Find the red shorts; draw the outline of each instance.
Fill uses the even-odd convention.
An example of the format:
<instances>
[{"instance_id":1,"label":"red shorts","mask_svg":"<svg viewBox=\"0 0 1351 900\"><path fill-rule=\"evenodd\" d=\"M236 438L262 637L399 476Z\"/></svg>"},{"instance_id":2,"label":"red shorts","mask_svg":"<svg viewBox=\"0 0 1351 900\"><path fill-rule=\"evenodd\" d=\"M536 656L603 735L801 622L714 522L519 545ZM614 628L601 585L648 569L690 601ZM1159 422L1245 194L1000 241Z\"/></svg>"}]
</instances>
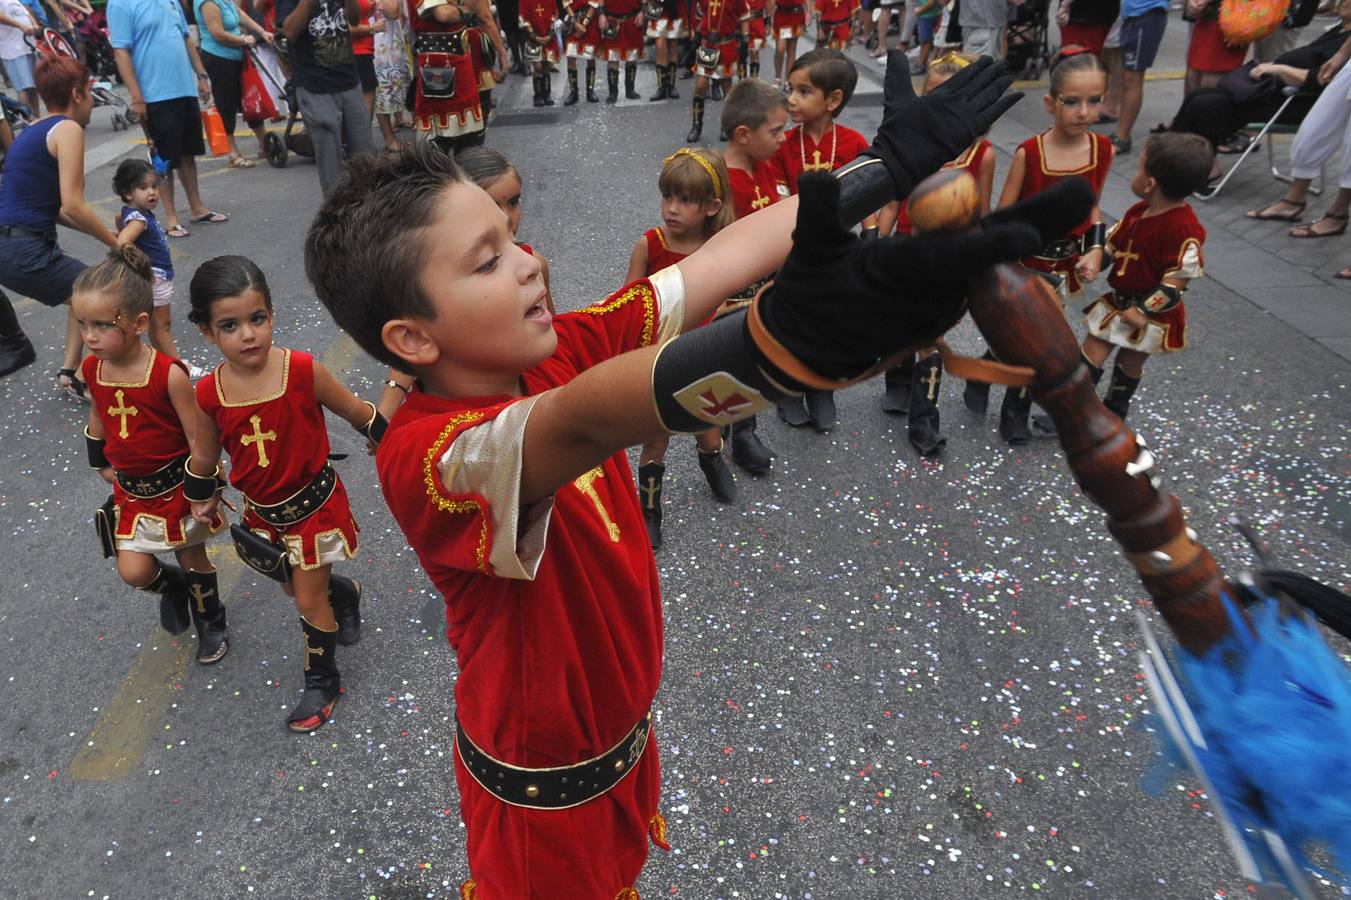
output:
<instances>
[{"instance_id":1,"label":"red shorts","mask_svg":"<svg viewBox=\"0 0 1351 900\"><path fill-rule=\"evenodd\" d=\"M802 33L806 23L806 14L805 5L796 8L786 9L776 9L772 18L772 28L774 41L797 39Z\"/></svg>"},{"instance_id":2,"label":"red shorts","mask_svg":"<svg viewBox=\"0 0 1351 900\"><path fill-rule=\"evenodd\" d=\"M1233 47L1225 43L1220 32L1218 19L1205 19L1194 24L1187 54L1187 68L1195 71L1209 73L1228 73L1242 65L1248 50L1248 46Z\"/></svg>"},{"instance_id":3,"label":"red shorts","mask_svg":"<svg viewBox=\"0 0 1351 900\"><path fill-rule=\"evenodd\" d=\"M1099 24L1081 23L1068 23L1060 28L1061 48L1073 46L1079 46L1084 48L1093 55L1099 55L1103 48L1105 40L1111 29L1112 23Z\"/></svg>"}]
</instances>

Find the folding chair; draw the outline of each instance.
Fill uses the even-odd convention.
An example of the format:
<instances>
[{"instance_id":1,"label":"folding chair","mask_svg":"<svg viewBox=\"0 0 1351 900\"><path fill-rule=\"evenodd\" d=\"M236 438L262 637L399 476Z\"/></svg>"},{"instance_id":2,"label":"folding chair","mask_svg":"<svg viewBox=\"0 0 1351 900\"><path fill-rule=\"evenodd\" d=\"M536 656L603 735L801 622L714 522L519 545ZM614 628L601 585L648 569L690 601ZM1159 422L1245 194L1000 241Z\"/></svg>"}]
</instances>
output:
<instances>
[{"instance_id":1,"label":"folding chair","mask_svg":"<svg viewBox=\"0 0 1351 900\"><path fill-rule=\"evenodd\" d=\"M1247 125L1247 130L1259 129L1257 134L1215 186L1192 194L1196 200L1204 202L1215 198L1234 175L1247 157L1257 149L1260 142L1266 141L1269 168L1273 177L1288 184L1294 178L1279 171L1274 158L1273 137L1278 134L1293 134L1297 132L1299 125L1277 124L1280 118L1287 108L1300 93L1300 88L1285 85L1282 89L1283 102L1274 115L1264 122L1252 122ZM1309 189L1316 196L1321 196L1324 190L1325 164L1320 171L1317 186Z\"/></svg>"}]
</instances>

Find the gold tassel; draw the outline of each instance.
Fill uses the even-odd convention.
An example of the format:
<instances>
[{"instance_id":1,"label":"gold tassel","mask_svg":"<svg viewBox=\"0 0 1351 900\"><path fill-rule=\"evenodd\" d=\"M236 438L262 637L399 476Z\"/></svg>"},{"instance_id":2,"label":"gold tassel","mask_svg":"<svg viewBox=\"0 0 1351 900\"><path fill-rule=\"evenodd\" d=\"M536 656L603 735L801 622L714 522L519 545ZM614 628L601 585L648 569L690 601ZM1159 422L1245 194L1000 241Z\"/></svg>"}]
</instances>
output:
<instances>
[{"instance_id":1,"label":"gold tassel","mask_svg":"<svg viewBox=\"0 0 1351 900\"><path fill-rule=\"evenodd\" d=\"M477 883L472 879L468 879L461 884L460 889L460 894L461 900L476 900L477 896Z\"/></svg>"},{"instance_id":2,"label":"gold tassel","mask_svg":"<svg viewBox=\"0 0 1351 900\"><path fill-rule=\"evenodd\" d=\"M649 821L648 830L649 836L653 843L662 850L669 852L671 848L667 836L667 823L663 815L656 812Z\"/></svg>"},{"instance_id":3,"label":"gold tassel","mask_svg":"<svg viewBox=\"0 0 1351 900\"><path fill-rule=\"evenodd\" d=\"M615 896L615 900L641 900L638 890L631 887L627 887L620 890Z\"/></svg>"}]
</instances>

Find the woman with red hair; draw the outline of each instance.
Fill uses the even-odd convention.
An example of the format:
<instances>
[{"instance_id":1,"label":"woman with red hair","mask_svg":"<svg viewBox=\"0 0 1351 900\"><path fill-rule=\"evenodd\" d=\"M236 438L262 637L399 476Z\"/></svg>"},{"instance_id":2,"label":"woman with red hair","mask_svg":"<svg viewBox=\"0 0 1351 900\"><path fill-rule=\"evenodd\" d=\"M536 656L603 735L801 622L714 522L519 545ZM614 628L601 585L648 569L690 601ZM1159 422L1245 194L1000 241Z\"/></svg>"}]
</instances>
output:
<instances>
[{"instance_id":1,"label":"woman with red hair","mask_svg":"<svg viewBox=\"0 0 1351 900\"><path fill-rule=\"evenodd\" d=\"M69 303L74 280L87 266L63 253L57 242L56 223L87 233L113 248L117 237L103 224L84 199L84 128L88 125L93 107L88 68L76 59L44 58L36 68L37 90L49 114L21 131L6 154L0 181L0 285L52 307ZM19 325L9 299L0 291L0 378L29 364L36 358L34 349ZM86 400L85 385L77 377L82 348L77 325L68 310L65 355L58 373L58 387L77 399Z\"/></svg>"}]
</instances>

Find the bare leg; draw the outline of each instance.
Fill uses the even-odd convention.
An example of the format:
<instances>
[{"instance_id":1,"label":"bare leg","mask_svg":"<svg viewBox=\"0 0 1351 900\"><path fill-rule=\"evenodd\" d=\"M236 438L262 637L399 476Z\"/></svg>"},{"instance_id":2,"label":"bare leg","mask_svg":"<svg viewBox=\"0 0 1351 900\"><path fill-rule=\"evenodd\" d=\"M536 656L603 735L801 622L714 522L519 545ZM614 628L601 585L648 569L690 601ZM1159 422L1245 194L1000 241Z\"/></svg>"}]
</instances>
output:
<instances>
[{"instance_id":1,"label":"bare leg","mask_svg":"<svg viewBox=\"0 0 1351 900\"><path fill-rule=\"evenodd\" d=\"M1124 71L1123 76L1123 93L1121 113L1116 131L1117 137L1123 140L1128 140L1131 136L1131 131L1141 111L1143 97L1144 71Z\"/></svg>"},{"instance_id":2,"label":"bare leg","mask_svg":"<svg viewBox=\"0 0 1351 900\"><path fill-rule=\"evenodd\" d=\"M1120 118L1123 88L1122 78L1123 74L1122 63L1122 53L1120 48L1104 48L1101 57L1108 71L1108 89L1102 112L1114 118Z\"/></svg>"},{"instance_id":3,"label":"bare leg","mask_svg":"<svg viewBox=\"0 0 1351 900\"><path fill-rule=\"evenodd\" d=\"M182 225L176 210L174 194L174 170L170 169L166 174L161 177L158 182L158 190L162 197L161 207L164 213L164 226L167 232Z\"/></svg>"},{"instance_id":4,"label":"bare leg","mask_svg":"<svg viewBox=\"0 0 1351 900\"><path fill-rule=\"evenodd\" d=\"M891 14L891 6L882 6L877 24L877 48L873 51L872 56L881 57L887 53L887 45ZM901 42L904 43L904 35Z\"/></svg>"},{"instance_id":5,"label":"bare leg","mask_svg":"<svg viewBox=\"0 0 1351 900\"><path fill-rule=\"evenodd\" d=\"M1294 178L1282 198L1261 208L1251 210L1246 214L1250 218L1265 219L1278 218L1283 219L1300 214L1307 202L1308 193L1311 183L1311 179Z\"/></svg>"},{"instance_id":6,"label":"bare leg","mask_svg":"<svg viewBox=\"0 0 1351 900\"><path fill-rule=\"evenodd\" d=\"M331 565L325 565L316 569L306 570L297 567L293 570L291 583L286 586L287 593L294 598L297 610L305 619L315 626L326 631L336 630L337 624L329 600L329 584Z\"/></svg>"},{"instance_id":7,"label":"bare leg","mask_svg":"<svg viewBox=\"0 0 1351 900\"><path fill-rule=\"evenodd\" d=\"M384 141L386 149L394 150L400 148L400 143L397 137L391 115L386 113L378 113L376 116Z\"/></svg>"},{"instance_id":8,"label":"bare leg","mask_svg":"<svg viewBox=\"0 0 1351 900\"><path fill-rule=\"evenodd\" d=\"M663 437L643 444L639 456L639 465L663 462L669 443L669 437Z\"/></svg>"},{"instance_id":9,"label":"bare leg","mask_svg":"<svg viewBox=\"0 0 1351 900\"><path fill-rule=\"evenodd\" d=\"M1121 347L1117 355L1117 363L1125 373L1133 378L1138 379L1142 376L1144 366L1150 354Z\"/></svg>"},{"instance_id":10,"label":"bare leg","mask_svg":"<svg viewBox=\"0 0 1351 900\"><path fill-rule=\"evenodd\" d=\"M176 359L181 358L173 337L171 327L171 305L155 306L152 312L149 330L149 338L151 346L157 350Z\"/></svg>"},{"instance_id":11,"label":"bare leg","mask_svg":"<svg viewBox=\"0 0 1351 900\"><path fill-rule=\"evenodd\" d=\"M263 122L251 127L257 142L257 155L260 159L265 157L265 142L267 130Z\"/></svg>"},{"instance_id":12,"label":"bare leg","mask_svg":"<svg viewBox=\"0 0 1351 900\"><path fill-rule=\"evenodd\" d=\"M187 196L189 213L192 219L199 219L211 211L204 205L199 192L195 157L186 155L182 158L178 172Z\"/></svg>"},{"instance_id":13,"label":"bare leg","mask_svg":"<svg viewBox=\"0 0 1351 900\"><path fill-rule=\"evenodd\" d=\"M83 345L80 333L80 328L73 314L74 313L67 300L67 332L65 349L63 359L62 368L78 370L83 357Z\"/></svg>"},{"instance_id":14,"label":"bare leg","mask_svg":"<svg viewBox=\"0 0 1351 900\"><path fill-rule=\"evenodd\" d=\"M156 574L159 568L158 562L152 554L127 550L121 550L117 552L116 563L119 575L126 584L135 588L139 588L149 584Z\"/></svg>"},{"instance_id":15,"label":"bare leg","mask_svg":"<svg viewBox=\"0 0 1351 900\"><path fill-rule=\"evenodd\" d=\"M1102 368L1113 347L1113 345L1092 335L1087 335L1084 340L1082 351L1083 356L1096 367Z\"/></svg>"},{"instance_id":16,"label":"bare leg","mask_svg":"<svg viewBox=\"0 0 1351 900\"><path fill-rule=\"evenodd\" d=\"M176 559L182 567L201 573L206 573L216 571L209 559L205 544L198 544L175 551Z\"/></svg>"}]
</instances>

